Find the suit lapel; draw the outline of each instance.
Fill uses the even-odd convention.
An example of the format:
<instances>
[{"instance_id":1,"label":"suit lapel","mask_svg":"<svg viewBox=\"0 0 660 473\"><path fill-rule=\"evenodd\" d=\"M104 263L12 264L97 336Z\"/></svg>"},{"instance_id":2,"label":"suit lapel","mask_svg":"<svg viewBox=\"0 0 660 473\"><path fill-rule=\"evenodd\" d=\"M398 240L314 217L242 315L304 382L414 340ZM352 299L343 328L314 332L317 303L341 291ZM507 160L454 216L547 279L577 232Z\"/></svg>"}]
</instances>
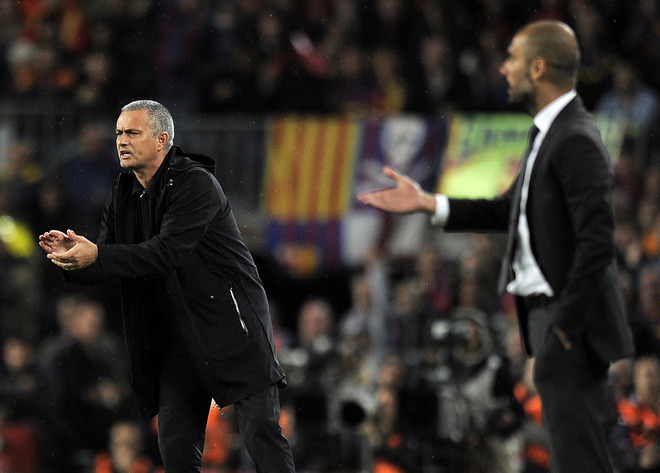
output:
<instances>
[{"instance_id":1,"label":"suit lapel","mask_svg":"<svg viewBox=\"0 0 660 473\"><path fill-rule=\"evenodd\" d=\"M552 143L556 141L556 137L562 133L567 122L566 117L578 113L583 109L582 103L580 98L577 96L565 106L553 121L545 136L537 153L531 175L530 174L529 193L531 197L533 187L533 183L537 174L539 169L543 167L543 165L549 156L547 152Z\"/></svg>"}]
</instances>

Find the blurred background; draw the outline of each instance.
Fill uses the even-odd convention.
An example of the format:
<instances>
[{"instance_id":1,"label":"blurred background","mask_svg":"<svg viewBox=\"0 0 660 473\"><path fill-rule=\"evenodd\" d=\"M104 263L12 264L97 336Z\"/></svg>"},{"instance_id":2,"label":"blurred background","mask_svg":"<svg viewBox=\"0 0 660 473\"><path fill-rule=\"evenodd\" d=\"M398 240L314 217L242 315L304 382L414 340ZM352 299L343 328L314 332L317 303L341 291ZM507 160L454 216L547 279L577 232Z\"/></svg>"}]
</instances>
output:
<instances>
[{"instance_id":1,"label":"blurred background","mask_svg":"<svg viewBox=\"0 0 660 473\"><path fill-rule=\"evenodd\" d=\"M638 360L660 355L660 8L657 0L202 0L0 0L0 461L0 472L159 472L154 426L139 424L133 408L116 286L80 287L65 284L37 246L38 234L51 229L73 229L93 240L98 234L101 208L120 169L114 143L114 124L123 104L144 97L162 102L174 115L177 145L189 152L206 154L216 159L218 177L234 208L243 236L254 255L269 296L279 355L290 382L282 394L282 425L293 446L298 472L316 473L547 472L547 452L528 365L520 351L512 299L494 294L503 241L500 235L445 234L422 216L388 216L358 204L356 192L390 185L380 174L387 163L416 178L424 188L457 195L490 196L506 188L515 174L530 118L507 104L507 85L498 72L514 31L533 19L562 19L575 30L583 50L578 92L597 120L610 153L615 177L616 236L620 269L638 354L612 368L612 382L619 402L636 395L635 370ZM211 410L204 462L207 471L252 473L230 408ZM639 457L644 446L657 444L658 426L633 441L625 428L616 439L617 464L622 472L660 466L660 458Z\"/></svg>"}]
</instances>

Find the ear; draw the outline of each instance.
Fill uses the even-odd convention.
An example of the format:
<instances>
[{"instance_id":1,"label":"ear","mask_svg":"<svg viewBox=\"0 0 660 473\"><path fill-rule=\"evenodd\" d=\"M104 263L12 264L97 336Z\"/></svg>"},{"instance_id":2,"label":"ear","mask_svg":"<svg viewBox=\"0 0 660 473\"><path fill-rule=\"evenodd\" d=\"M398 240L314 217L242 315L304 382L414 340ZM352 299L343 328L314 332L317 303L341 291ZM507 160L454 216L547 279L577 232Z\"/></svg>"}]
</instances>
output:
<instances>
[{"instance_id":1,"label":"ear","mask_svg":"<svg viewBox=\"0 0 660 473\"><path fill-rule=\"evenodd\" d=\"M541 57L536 57L531 61L530 66L530 77L535 80L539 80L541 78L546 74L547 68L547 63L545 59Z\"/></svg>"},{"instance_id":2,"label":"ear","mask_svg":"<svg viewBox=\"0 0 660 473\"><path fill-rule=\"evenodd\" d=\"M159 149L161 149L165 147L166 146L169 139L169 134L166 132L161 132L157 137L158 145Z\"/></svg>"}]
</instances>

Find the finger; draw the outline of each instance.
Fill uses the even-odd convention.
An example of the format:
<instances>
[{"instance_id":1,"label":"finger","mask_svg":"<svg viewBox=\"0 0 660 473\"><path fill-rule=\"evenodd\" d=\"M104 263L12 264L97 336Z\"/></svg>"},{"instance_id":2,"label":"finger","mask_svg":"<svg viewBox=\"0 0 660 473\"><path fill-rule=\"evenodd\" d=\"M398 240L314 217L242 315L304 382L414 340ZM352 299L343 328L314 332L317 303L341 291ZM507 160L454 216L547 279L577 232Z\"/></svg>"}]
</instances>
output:
<instances>
[{"instance_id":1,"label":"finger","mask_svg":"<svg viewBox=\"0 0 660 473\"><path fill-rule=\"evenodd\" d=\"M398 182L399 181L401 180L403 176L392 167L387 165L383 167L383 174L388 177Z\"/></svg>"},{"instance_id":2,"label":"finger","mask_svg":"<svg viewBox=\"0 0 660 473\"><path fill-rule=\"evenodd\" d=\"M374 193L372 192L363 192L357 195L357 197L359 201L365 204L370 204L373 202L374 198Z\"/></svg>"}]
</instances>

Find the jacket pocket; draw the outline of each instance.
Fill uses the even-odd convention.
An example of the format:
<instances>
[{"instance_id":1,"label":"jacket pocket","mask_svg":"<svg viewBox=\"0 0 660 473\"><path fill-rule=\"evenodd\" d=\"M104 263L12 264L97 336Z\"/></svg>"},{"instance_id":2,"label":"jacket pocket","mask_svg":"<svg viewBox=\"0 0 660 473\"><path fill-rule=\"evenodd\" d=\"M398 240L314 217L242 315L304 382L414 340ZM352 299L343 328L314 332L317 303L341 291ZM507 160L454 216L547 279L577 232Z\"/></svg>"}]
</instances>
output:
<instances>
[{"instance_id":1,"label":"jacket pocket","mask_svg":"<svg viewBox=\"0 0 660 473\"><path fill-rule=\"evenodd\" d=\"M237 300L233 289L233 285L231 283L229 286L229 291L233 305L235 309L237 317L244 335L249 335L249 331L242 314Z\"/></svg>"}]
</instances>

